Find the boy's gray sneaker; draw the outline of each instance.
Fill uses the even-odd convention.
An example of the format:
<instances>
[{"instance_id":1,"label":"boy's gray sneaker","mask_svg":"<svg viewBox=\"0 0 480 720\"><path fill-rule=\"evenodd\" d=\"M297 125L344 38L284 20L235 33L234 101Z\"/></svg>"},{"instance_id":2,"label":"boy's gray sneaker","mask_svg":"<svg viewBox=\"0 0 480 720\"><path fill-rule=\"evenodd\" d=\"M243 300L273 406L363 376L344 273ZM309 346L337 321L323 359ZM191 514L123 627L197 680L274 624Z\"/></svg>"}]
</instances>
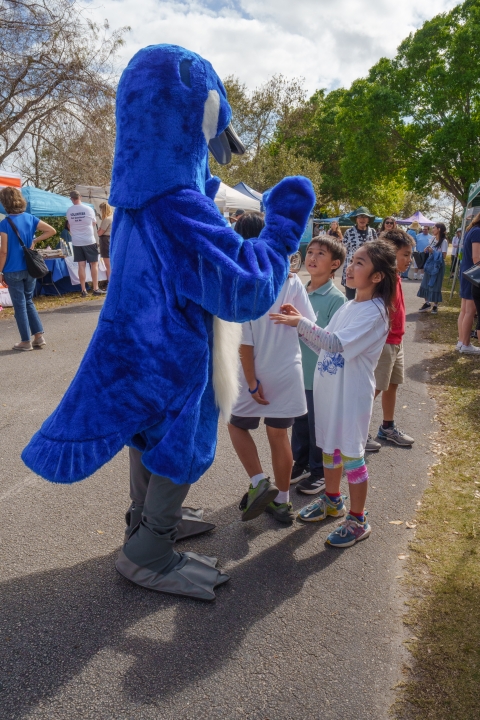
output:
<instances>
[{"instance_id":1,"label":"boy's gray sneaker","mask_svg":"<svg viewBox=\"0 0 480 720\"><path fill-rule=\"evenodd\" d=\"M365 452L378 452L382 446L377 441L372 438L371 434L368 434L368 436L365 448Z\"/></svg>"},{"instance_id":2,"label":"boy's gray sneaker","mask_svg":"<svg viewBox=\"0 0 480 720\"><path fill-rule=\"evenodd\" d=\"M390 441L400 446L408 447L414 444L414 439L395 426L389 428L385 428L381 425L379 428L377 437L381 439Z\"/></svg>"},{"instance_id":3,"label":"boy's gray sneaker","mask_svg":"<svg viewBox=\"0 0 480 720\"><path fill-rule=\"evenodd\" d=\"M291 502L286 503L278 504L273 501L267 505L264 512L271 514L274 518L280 522L288 524L293 523L294 519L295 521L296 514L293 509L293 506Z\"/></svg>"},{"instance_id":4,"label":"boy's gray sneaker","mask_svg":"<svg viewBox=\"0 0 480 720\"><path fill-rule=\"evenodd\" d=\"M249 489L244 495L239 505L239 509L242 513L241 521L249 521L259 516L266 508L269 503L275 499L279 492L277 487L271 483L269 478L263 478L254 489L251 483Z\"/></svg>"}]
</instances>

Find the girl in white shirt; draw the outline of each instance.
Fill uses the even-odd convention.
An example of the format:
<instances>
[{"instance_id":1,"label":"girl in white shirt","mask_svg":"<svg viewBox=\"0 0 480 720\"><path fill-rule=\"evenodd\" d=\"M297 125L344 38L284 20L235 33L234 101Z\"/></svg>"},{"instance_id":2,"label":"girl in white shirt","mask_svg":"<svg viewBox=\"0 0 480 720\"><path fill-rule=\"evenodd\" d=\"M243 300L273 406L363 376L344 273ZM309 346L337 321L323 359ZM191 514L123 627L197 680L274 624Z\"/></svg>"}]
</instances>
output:
<instances>
[{"instance_id":1,"label":"girl in white shirt","mask_svg":"<svg viewBox=\"0 0 480 720\"><path fill-rule=\"evenodd\" d=\"M300 512L299 518L308 522L321 521L328 516L343 517L347 511L339 489L344 465L349 486L350 509L344 522L328 536L327 542L336 547L348 547L369 536L371 529L365 517L365 505L368 475L364 459L364 450L372 411L375 389L374 372L388 333L389 325L388 314L395 296L397 282L395 254L390 244L379 240L365 244L356 251L346 273L346 286L356 290L356 299L343 305L335 314L327 327L323 329L304 317L291 305L282 305L281 314L270 315L275 323L297 327L299 338L319 355L313 390L315 412L317 445L323 448L326 490Z\"/></svg>"}]
</instances>

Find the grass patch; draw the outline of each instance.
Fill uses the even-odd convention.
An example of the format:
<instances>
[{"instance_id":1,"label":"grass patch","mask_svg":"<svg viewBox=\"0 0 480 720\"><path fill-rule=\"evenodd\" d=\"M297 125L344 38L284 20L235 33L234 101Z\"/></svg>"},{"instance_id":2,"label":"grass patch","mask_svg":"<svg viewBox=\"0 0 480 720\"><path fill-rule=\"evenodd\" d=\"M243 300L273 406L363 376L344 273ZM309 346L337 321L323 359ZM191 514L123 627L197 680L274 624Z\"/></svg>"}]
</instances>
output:
<instances>
[{"instance_id":1,"label":"grass patch","mask_svg":"<svg viewBox=\"0 0 480 720\"><path fill-rule=\"evenodd\" d=\"M42 295L34 298L34 303L38 311L52 310L74 304L83 303L94 300L101 300L103 296L101 297L90 294L84 299L79 292L75 293L70 293L60 296L46 296ZM14 319L14 311L12 307L4 307L0 314L0 320L10 320Z\"/></svg>"},{"instance_id":2,"label":"grass patch","mask_svg":"<svg viewBox=\"0 0 480 720\"><path fill-rule=\"evenodd\" d=\"M436 350L426 363L430 374L430 390L437 403L440 430L432 436L432 448L439 460L431 469L431 482L425 493L417 513L418 523L415 539L410 544L409 577L411 596L406 623L410 627L413 638L409 644L414 660L393 710L394 717L404 720L479 720L480 651L480 479L478 471L480 464L480 408L478 391L480 386L480 358L461 355L454 350L457 337L456 323L460 304L458 295L449 302L449 285L445 283L445 302L440 307L438 317L425 317L426 340L436 344Z\"/></svg>"}]
</instances>

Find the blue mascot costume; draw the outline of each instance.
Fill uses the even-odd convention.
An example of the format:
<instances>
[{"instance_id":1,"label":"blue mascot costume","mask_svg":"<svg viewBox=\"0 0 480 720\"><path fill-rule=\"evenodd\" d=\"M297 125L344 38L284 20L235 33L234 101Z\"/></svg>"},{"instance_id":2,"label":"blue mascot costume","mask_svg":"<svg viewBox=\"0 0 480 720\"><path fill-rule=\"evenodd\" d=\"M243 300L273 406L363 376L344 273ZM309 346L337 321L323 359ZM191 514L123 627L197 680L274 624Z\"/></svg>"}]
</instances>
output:
<instances>
[{"instance_id":1,"label":"blue mascot costume","mask_svg":"<svg viewBox=\"0 0 480 720\"><path fill-rule=\"evenodd\" d=\"M230 125L231 113L224 87L208 61L178 46L158 45L139 50L122 74L117 93L117 134L110 202L116 209L112 231L112 277L98 325L76 375L57 409L43 424L23 452L23 460L34 472L55 483L74 483L92 474L126 445L130 447L131 499L126 541L116 563L117 571L135 583L158 591L210 600L215 599L214 588L229 578L216 567L216 559L173 549L182 520L182 504L190 488L212 464L215 453L219 407L228 420L237 390L238 324L264 315L273 304L288 274L288 256L296 251L315 200L311 181L300 177L285 178L265 196L266 224L258 239L244 240L226 223L213 202L219 181L208 170L208 148L220 163L230 162L232 152L243 153L243 148ZM103 413L91 413L90 397L95 397ZM126 285L135 288L136 298L124 292ZM187 515L184 519L193 527L198 517Z\"/></svg>"}]
</instances>

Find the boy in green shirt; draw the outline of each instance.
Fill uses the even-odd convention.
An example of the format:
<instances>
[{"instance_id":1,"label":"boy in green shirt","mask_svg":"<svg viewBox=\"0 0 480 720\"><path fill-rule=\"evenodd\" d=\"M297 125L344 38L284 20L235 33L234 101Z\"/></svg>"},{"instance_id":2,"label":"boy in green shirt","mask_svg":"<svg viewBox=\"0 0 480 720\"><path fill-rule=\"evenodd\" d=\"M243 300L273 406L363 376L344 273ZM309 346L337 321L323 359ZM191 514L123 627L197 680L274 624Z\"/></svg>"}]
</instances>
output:
<instances>
[{"instance_id":1,"label":"boy in green shirt","mask_svg":"<svg viewBox=\"0 0 480 720\"><path fill-rule=\"evenodd\" d=\"M313 495L322 491L325 486L323 474L323 460L322 449L316 446L315 435L315 424L313 398L313 381L318 355L301 342L302 361L305 392L308 411L306 415L296 418L292 430L292 449L294 461L291 478L291 485L298 482L297 490L303 494ZM322 328L326 327L335 313L346 301L345 295L335 287L332 279L336 270L344 263L346 253L343 244L331 236L322 236L313 238L306 250L305 267L310 276L310 281L305 285L309 299L316 316L316 324Z\"/></svg>"}]
</instances>

